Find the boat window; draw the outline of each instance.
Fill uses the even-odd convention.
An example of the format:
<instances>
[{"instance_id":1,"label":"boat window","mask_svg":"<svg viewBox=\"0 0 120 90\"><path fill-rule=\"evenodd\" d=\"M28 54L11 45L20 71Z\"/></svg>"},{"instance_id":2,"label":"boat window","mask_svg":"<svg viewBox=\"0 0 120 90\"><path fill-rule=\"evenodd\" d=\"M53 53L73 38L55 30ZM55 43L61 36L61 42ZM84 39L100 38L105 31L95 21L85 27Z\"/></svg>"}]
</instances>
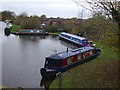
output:
<instances>
[{"instance_id":1,"label":"boat window","mask_svg":"<svg viewBox=\"0 0 120 90\"><path fill-rule=\"evenodd\" d=\"M67 59L67 64L68 64L72 63L72 57L68 58Z\"/></svg>"},{"instance_id":2,"label":"boat window","mask_svg":"<svg viewBox=\"0 0 120 90\"><path fill-rule=\"evenodd\" d=\"M67 37L70 39L70 36Z\"/></svg>"},{"instance_id":3,"label":"boat window","mask_svg":"<svg viewBox=\"0 0 120 90\"><path fill-rule=\"evenodd\" d=\"M74 38L70 37L71 40Z\"/></svg>"},{"instance_id":4,"label":"boat window","mask_svg":"<svg viewBox=\"0 0 120 90\"><path fill-rule=\"evenodd\" d=\"M32 32L33 32L33 30L29 31Z\"/></svg>"},{"instance_id":5,"label":"boat window","mask_svg":"<svg viewBox=\"0 0 120 90\"><path fill-rule=\"evenodd\" d=\"M80 60L81 58L81 54L77 55L77 60Z\"/></svg>"},{"instance_id":6,"label":"boat window","mask_svg":"<svg viewBox=\"0 0 120 90\"><path fill-rule=\"evenodd\" d=\"M88 51L84 53L84 58L90 56L90 52Z\"/></svg>"},{"instance_id":7,"label":"boat window","mask_svg":"<svg viewBox=\"0 0 120 90\"><path fill-rule=\"evenodd\" d=\"M48 66L48 60L45 61L45 66Z\"/></svg>"},{"instance_id":8,"label":"boat window","mask_svg":"<svg viewBox=\"0 0 120 90\"><path fill-rule=\"evenodd\" d=\"M65 35L63 34L61 35L65 37Z\"/></svg>"},{"instance_id":9,"label":"boat window","mask_svg":"<svg viewBox=\"0 0 120 90\"><path fill-rule=\"evenodd\" d=\"M39 32L38 30L37 32Z\"/></svg>"},{"instance_id":10,"label":"boat window","mask_svg":"<svg viewBox=\"0 0 120 90\"><path fill-rule=\"evenodd\" d=\"M93 53L92 49L90 52L90 55L94 54Z\"/></svg>"},{"instance_id":11,"label":"boat window","mask_svg":"<svg viewBox=\"0 0 120 90\"><path fill-rule=\"evenodd\" d=\"M79 40L80 39L76 39L77 43Z\"/></svg>"},{"instance_id":12,"label":"boat window","mask_svg":"<svg viewBox=\"0 0 120 90\"><path fill-rule=\"evenodd\" d=\"M74 38L75 41L78 39Z\"/></svg>"},{"instance_id":13,"label":"boat window","mask_svg":"<svg viewBox=\"0 0 120 90\"><path fill-rule=\"evenodd\" d=\"M66 66L67 65L67 61L68 60L64 59L62 61L62 66Z\"/></svg>"},{"instance_id":14,"label":"boat window","mask_svg":"<svg viewBox=\"0 0 120 90\"><path fill-rule=\"evenodd\" d=\"M82 42L79 38L78 41L79 43L83 43Z\"/></svg>"},{"instance_id":15,"label":"boat window","mask_svg":"<svg viewBox=\"0 0 120 90\"><path fill-rule=\"evenodd\" d=\"M63 36L65 37L64 33Z\"/></svg>"}]
</instances>

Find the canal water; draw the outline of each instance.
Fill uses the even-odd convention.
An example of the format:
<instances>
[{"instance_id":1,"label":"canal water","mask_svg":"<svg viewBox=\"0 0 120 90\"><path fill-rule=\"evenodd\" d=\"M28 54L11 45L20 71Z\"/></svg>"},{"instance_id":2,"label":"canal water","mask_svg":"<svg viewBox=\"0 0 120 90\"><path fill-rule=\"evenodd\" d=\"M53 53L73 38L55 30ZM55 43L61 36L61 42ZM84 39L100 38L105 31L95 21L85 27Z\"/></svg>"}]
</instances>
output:
<instances>
[{"instance_id":1,"label":"canal water","mask_svg":"<svg viewBox=\"0 0 120 90\"><path fill-rule=\"evenodd\" d=\"M1 51L2 59L2 86L9 87L16 87L33 88L40 88L40 84L41 80L40 68L41 68L44 66L45 58L53 54L60 52L66 51L67 47L70 49L68 50L73 49L78 47L74 46L71 44L61 40L60 41L58 36L54 37L56 36L16 36L12 34L9 35L11 36L6 36L4 35L4 31L5 23L1 22L0 23L0 35L2 35L2 43L0 43L1 46L2 44L2 53Z\"/></svg>"}]
</instances>

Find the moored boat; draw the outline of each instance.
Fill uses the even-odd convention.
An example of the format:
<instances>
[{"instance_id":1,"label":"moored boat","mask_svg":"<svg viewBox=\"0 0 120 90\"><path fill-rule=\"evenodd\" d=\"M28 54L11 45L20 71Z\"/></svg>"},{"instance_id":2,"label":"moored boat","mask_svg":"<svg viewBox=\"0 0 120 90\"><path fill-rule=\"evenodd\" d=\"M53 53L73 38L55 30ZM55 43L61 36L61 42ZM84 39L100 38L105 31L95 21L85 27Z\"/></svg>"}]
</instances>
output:
<instances>
[{"instance_id":1,"label":"moored boat","mask_svg":"<svg viewBox=\"0 0 120 90\"><path fill-rule=\"evenodd\" d=\"M5 20L6 26L4 29L4 34L7 36L9 36L11 32L12 27L12 23L11 25L10 20Z\"/></svg>"},{"instance_id":2,"label":"moored boat","mask_svg":"<svg viewBox=\"0 0 120 90\"><path fill-rule=\"evenodd\" d=\"M45 30L37 29L19 29L19 31L13 34L20 35L48 35L48 32L43 31Z\"/></svg>"},{"instance_id":3,"label":"moored boat","mask_svg":"<svg viewBox=\"0 0 120 90\"><path fill-rule=\"evenodd\" d=\"M78 65L94 59L95 58L100 54L101 50L99 48L86 46L87 47L83 47L69 51L58 53L50 56L46 58L45 64L43 69L42 67L40 71L41 73L41 74L43 77L48 76L56 76L56 74L60 72L64 72Z\"/></svg>"},{"instance_id":4,"label":"moored boat","mask_svg":"<svg viewBox=\"0 0 120 90\"><path fill-rule=\"evenodd\" d=\"M93 46L93 44L91 40L89 40L86 38L72 34L64 32L61 32L60 36L59 34L60 39L63 39L71 42L76 44L80 46Z\"/></svg>"}]
</instances>

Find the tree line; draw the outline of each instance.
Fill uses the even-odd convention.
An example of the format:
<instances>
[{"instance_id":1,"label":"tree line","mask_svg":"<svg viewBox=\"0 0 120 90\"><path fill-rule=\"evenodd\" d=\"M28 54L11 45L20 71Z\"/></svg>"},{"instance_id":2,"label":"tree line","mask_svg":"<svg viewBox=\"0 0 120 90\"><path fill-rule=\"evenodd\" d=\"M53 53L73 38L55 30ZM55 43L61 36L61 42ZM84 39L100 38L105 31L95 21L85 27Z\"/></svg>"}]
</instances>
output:
<instances>
[{"instance_id":1,"label":"tree line","mask_svg":"<svg viewBox=\"0 0 120 90\"><path fill-rule=\"evenodd\" d=\"M22 28L27 28L25 29L30 28L40 28L40 19L43 19L47 17L44 15L39 16L35 15L31 16L28 16L26 12L24 12L18 15L15 14L15 12L7 10L4 11L0 12L0 13L2 17L2 21L9 20L10 20L11 23L18 25Z\"/></svg>"},{"instance_id":2,"label":"tree line","mask_svg":"<svg viewBox=\"0 0 120 90\"><path fill-rule=\"evenodd\" d=\"M77 17L67 19L61 18L60 19L62 23L61 25L57 24L50 24L45 26L44 29L49 32L59 32L63 31L76 34L81 33L82 33L84 37L87 37L91 39L91 40L95 40L103 43L112 47L118 47L119 39L119 33L118 23L114 20L108 17L105 16L107 15L103 15L98 12L93 14L92 17L85 19L75 18ZM38 15L29 16L25 13L20 13L22 14L16 15L14 12L10 11L2 11L0 14L2 14L2 21L6 21L4 20L9 19L11 22L12 23L17 25L21 27L21 28L32 29L37 29L41 28L41 25L44 20L49 19L45 16L47 15L36 16Z\"/></svg>"},{"instance_id":3,"label":"tree line","mask_svg":"<svg viewBox=\"0 0 120 90\"><path fill-rule=\"evenodd\" d=\"M88 22L84 24L87 25L87 26L89 30L87 30L87 28L84 29L88 31L89 33L90 29L92 29L91 31L94 36L94 37L92 36L92 38L96 39L100 41L101 41L101 42L114 47L114 46L117 47L117 48L119 52L119 39L120 33L119 35L120 31L120 1L116 0L108 1L110 0L87 0L83 1L88 5L84 5L81 0L73 0L73 2L75 2L78 7L82 7L86 10L88 10L93 12L93 17L88 19ZM80 12L79 14L81 14ZM97 14L97 18L96 16Z\"/></svg>"}]
</instances>

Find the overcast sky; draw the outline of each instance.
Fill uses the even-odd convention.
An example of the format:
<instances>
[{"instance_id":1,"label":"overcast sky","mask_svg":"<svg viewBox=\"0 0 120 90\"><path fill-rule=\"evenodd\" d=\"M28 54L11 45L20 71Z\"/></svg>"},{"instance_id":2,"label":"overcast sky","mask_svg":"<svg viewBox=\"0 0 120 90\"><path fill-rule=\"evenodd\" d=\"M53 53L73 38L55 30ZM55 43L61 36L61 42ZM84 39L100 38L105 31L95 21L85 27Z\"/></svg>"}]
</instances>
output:
<instances>
[{"instance_id":1,"label":"overcast sky","mask_svg":"<svg viewBox=\"0 0 120 90\"><path fill-rule=\"evenodd\" d=\"M25 12L29 15L36 15L40 16L40 15L44 14L48 17L60 17L69 18L76 17L78 16L78 12L81 10L83 10L84 15L83 15L84 17L82 18L85 18L89 16L89 14L85 9L84 11L81 7L77 7L77 5L72 1L74 0L1 0L0 3L0 11L7 10L14 11L17 15L23 12ZM84 0L83 1L84 3Z\"/></svg>"}]
</instances>

